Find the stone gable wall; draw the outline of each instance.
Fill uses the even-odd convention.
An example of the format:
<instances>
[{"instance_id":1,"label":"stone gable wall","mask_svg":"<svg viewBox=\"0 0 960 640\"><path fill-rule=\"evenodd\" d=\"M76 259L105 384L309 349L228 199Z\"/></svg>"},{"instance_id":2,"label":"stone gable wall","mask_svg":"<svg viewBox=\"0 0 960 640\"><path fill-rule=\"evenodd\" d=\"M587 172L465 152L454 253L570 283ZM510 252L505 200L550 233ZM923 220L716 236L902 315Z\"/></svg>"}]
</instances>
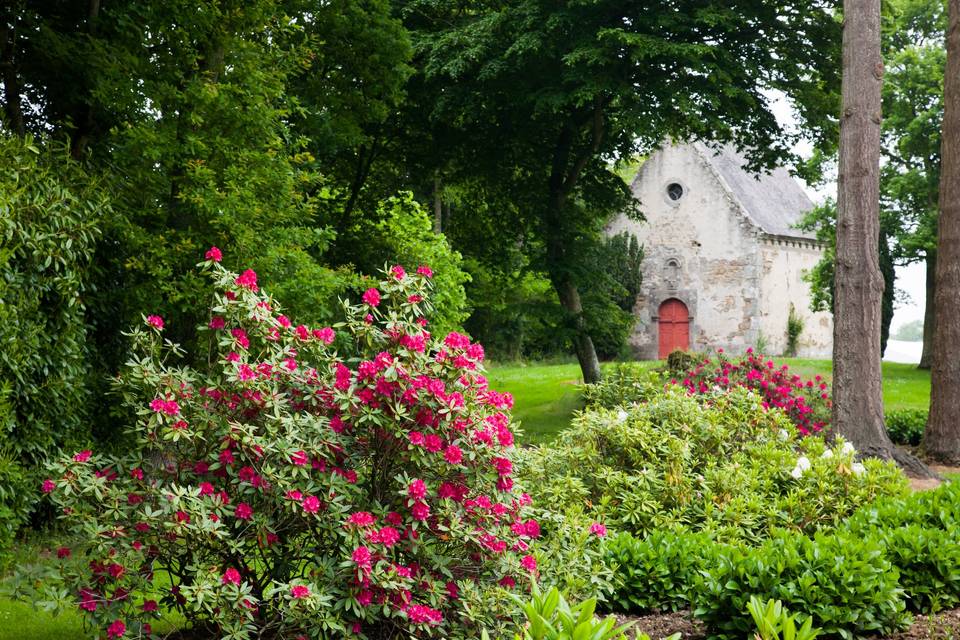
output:
<instances>
[{"instance_id":1,"label":"stone gable wall","mask_svg":"<svg viewBox=\"0 0 960 640\"><path fill-rule=\"evenodd\" d=\"M639 223L620 215L608 228L610 234L628 231L636 235L644 248L643 285L635 307L637 323L630 340L635 356L641 359L658 358L657 312L661 302L675 297L686 304L692 318L690 328L691 349L701 350L720 347L732 352L741 352L755 343L760 330L760 278L763 265L759 239L762 232L737 211L736 204L724 189L707 163L691 146L667 148L653 155L643 166L633 186L647 220ZM677 183L684 187L684 196L673 202L667 194L667 185Z\"/></svg>"}]
</instances>

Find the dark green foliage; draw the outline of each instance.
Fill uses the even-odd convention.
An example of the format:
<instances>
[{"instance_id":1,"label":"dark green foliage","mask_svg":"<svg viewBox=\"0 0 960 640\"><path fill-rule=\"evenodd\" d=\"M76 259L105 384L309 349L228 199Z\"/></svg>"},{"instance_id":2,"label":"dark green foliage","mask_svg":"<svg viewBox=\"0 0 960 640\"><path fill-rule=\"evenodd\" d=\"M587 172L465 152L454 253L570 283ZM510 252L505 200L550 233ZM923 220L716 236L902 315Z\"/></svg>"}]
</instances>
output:
<instances>
[{"instance_id":1,"label":"dark green foliage","mask_svg":"<svg viewBox=\"0 0 960 640\"><path fill-rule=\"evenodd\" d=\"M568 353L572 347L573 336L550 280L530 268L508 273L500 267L489 267L477 260L469 260L467 268L473 280L467 287L474 310L465 325L471 334L483 343L493 357L506 360L547 358ZM597 242L590 247L588 263L593 279L582 295L584 313L599 356L606 360L626 355L626 341L635 324L633 309L642 282L640 269L643 252L634 236L624 233ZM522 256L514 256L518 261L523 262Z\"/></svg>"},{"instance_id":2,"label":"dark green foliage","mask_svg":"<svg viewBox=\"0 0 960 640\"><path fill-rule=\"evenodd\" d=\"M716 545L709 553L708 568L694 586L695 615L704 621L717 638L745 638L754 629L747 607L751 596L780 600L790 611L813 618L813 625L822 628L824 636L839 636L845 639L895 632L910 619L904 612L903 594L898 582L898 572L884 554L884 547L877 541L847 534L815 535L812 539L794 532L779 532L755 549Z\"/></svg>"},{"instance_id":3,"label":"dark green foliage","mask_svg":"<svg viewBox=\"0 0 960 640\"><path fill-rule=\"evenodd\" d=\"M904 590L907 608L912 611L927 613L955 607L960 601L960 527L955 525L945 529L923 527L919 525L912 525L889 530L879 530L875 533L883 542L887 559L899 570L901 586Z\"/></svg>"},{"instance_id":4,"label":"dark green foliage","mask_svg":"<svg viewBox=\"0 0 960 640\"><path fill-rule=\"evenodd\" d=\"M85 311L93 249L108 207L101 193L77 164L70 161L62 147L40 153L40 142L1 135L0 150L4 170L0 170L0 384L0 550L7 548L13 531L23 522L36 496L36 468L66 442L87 439L90 434L87 418L90 368Z\"/></svg>"},{"instance_id":5,"label":"dark green foliage","mask_svg":"<svg viewBox=\"0 0 960 640\"><path fill-rule=\"evenodd\" d=\"M885 412L885 424L889 435L892 441L897 444L916 446L920 444L925 428L929 411L923 409L902 409Z\"/></svg>"},{"instance_id":6,"label":"dark green foliage","mask_svg":"<svg viewBox=\"0 0 960 640\"><path fill-rule=\"evenodd\" d=\"M690 607L690 589L697 575L706 568L704 550L716 543L706 534L679 534L673 531L658 531L641 540L625 532L607 542L608 563L616 568L617 586L612 599L621 611L639 614L654 611L675 611Z\"/></svg>"}]
</instances>

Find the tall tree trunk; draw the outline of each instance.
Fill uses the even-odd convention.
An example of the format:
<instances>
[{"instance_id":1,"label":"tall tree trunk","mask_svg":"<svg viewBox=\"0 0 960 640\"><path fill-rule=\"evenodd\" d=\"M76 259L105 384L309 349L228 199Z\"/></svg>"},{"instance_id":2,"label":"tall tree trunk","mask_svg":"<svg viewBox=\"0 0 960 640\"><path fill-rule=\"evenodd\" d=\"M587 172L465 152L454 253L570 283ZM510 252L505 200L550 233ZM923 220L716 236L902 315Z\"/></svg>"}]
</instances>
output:
<instances>
[{"instance_id":1,"label":"tall tree trunk","mask_svg":"<svg viewBox=\"0 0 960 640\"><path fill-rule=\"evenodd\" d=\"M893 446L884 426L880 340L882 300L884 285L879 263L879 176L882 64L880 30L880 0L844 0L842 100L839 155L839 180L834 307L833 400L833 426L865 456L892 459L916 475L931 476L931 471L917 459Z\"/></svg>"},{"instance_id":2,"label":"tall tree trunk","mask_svg":"<svg viewBox=\"0 0 960 640\"><path fill-rule=\"evenodd\" d=\"M935 329L935 315L934 311L936 274L936 251L928 249L925 260L926 264L925 287L925 306L924 310L922 354L918 365L918 369L932 369L933 337Z\"/></svg>"},{"instance_id":3,"label":"tall tree trunk","mask_svg":"<svg viewBox=\"0 0 960 640\"><path fill-rule=\"evenodd\" d=\"M960 0L949 0L949 13L947 33L947 58L944 81L944 116L942 126L941 161L935 303L935 328L933 340L932 385L929 417L922 444L923 451L931 458L950 464L960 462Z\"/></svg>"},{"instance_id":4,"label":"tall tree trunk","mask_svg":"<svg viewBox=\"0 0 960 640\"><path fill-rule=\"evenodd\" d=\"M882 61L880 51L880 0L844 0L842 113L839 155L839 180L834 307L833 422L836 429L864 453L890 458L892 446L885 432L882 399L880 346L881 304L884 284L880 271L877 239L879 235L879 158Z\"/></svg>"}]
</instances>

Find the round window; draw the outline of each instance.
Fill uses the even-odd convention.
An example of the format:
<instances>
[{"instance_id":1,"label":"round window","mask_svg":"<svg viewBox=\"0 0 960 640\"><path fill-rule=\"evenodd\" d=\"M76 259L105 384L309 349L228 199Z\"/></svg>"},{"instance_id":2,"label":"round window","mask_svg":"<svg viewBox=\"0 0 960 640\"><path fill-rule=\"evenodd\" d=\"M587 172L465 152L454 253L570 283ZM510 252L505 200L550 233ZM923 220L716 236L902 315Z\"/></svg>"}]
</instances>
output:
<instances>
[{"instance_id":1,"label":"round window","mask_svg":"<svg viewBox=\"0 0 960 640\"><path fill-rule=\"evenodd\" d=\"M667 187L667 194L669 198L673 201L677 201L683 196L684 192L683 186L678 183L670 183Z\"/></svg>"}]
</instances>

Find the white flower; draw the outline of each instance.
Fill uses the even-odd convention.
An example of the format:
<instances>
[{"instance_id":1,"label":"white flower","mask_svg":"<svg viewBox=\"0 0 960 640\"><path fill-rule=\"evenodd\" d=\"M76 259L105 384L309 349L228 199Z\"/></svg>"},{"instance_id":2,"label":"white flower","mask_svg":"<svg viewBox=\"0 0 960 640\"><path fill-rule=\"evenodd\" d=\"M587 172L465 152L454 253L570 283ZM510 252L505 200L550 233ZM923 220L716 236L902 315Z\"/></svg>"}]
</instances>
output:
<instances>
[{"instance_id":1,"label":"white flower","mask_svg":"<svg viewBox=\"0 0 960 640\"><path fill-rule=\"evenodd\" d=\"M842 447L841 452L847 455L857 453L854 447L850 442L845 442Z\"/></svg>"},{"instance_id":2,"label":"white flower","mask_svg":"<svg viewBox=\"0 0 960 640\"><path fill-rule=\"evenodd\" d=\"M778 436L780 440L785 441L789 439L789 434L786 430L782 429L780 429L778 433Z\"/></svg>"},{"instance_id":3,"label":"white flower","mask_svg":"<svg viewBox=\"0 0 960 640\"><path fill-rule=\"evenodd\" d=\"M866 472L865 466L862 463L854 462L851 467L852 472L856 475L860 475Z\"/></svg>"},{"instance_id":4,"label":"white flower","mask_svg":"<svg viewBox=\"0 0 960 640\"><path fill-rule=\"evenodd\" d=\"M811 468L811 464L808 458L802 455L797 461L796 467L804 471Z\"/></svg>"},{"instance_id":5,"label":"white flower","mask_svg":"<svg viewBox=\"0 0 960 640\"><path fill-rule=\"evenodd\" d=\"M802 469L798 466L791 471L791 476L796 479L800 479L802 477L803 473L803 469Z\"/></svg>"},{"instance_id":6,"label":"white flower","mask_svg":"<svg viewBox=\"0 0 960 640\"><path fill-rule=\"evenodd\" d=\"M618 410L616 418L617 424L623 423L628 417L628 413L622 409Z\"/></svg>"},{"instance_id":7,"label":"white flower","mask_svg":"<svg viewBox=\"0 0 960 640\"><path fill-rule=\"evenodd\" d=\"M833 451L830 449L826 449L823 453L821 457L821 458L828 459L833 457Z\"/></svg>"}]
</instances>

